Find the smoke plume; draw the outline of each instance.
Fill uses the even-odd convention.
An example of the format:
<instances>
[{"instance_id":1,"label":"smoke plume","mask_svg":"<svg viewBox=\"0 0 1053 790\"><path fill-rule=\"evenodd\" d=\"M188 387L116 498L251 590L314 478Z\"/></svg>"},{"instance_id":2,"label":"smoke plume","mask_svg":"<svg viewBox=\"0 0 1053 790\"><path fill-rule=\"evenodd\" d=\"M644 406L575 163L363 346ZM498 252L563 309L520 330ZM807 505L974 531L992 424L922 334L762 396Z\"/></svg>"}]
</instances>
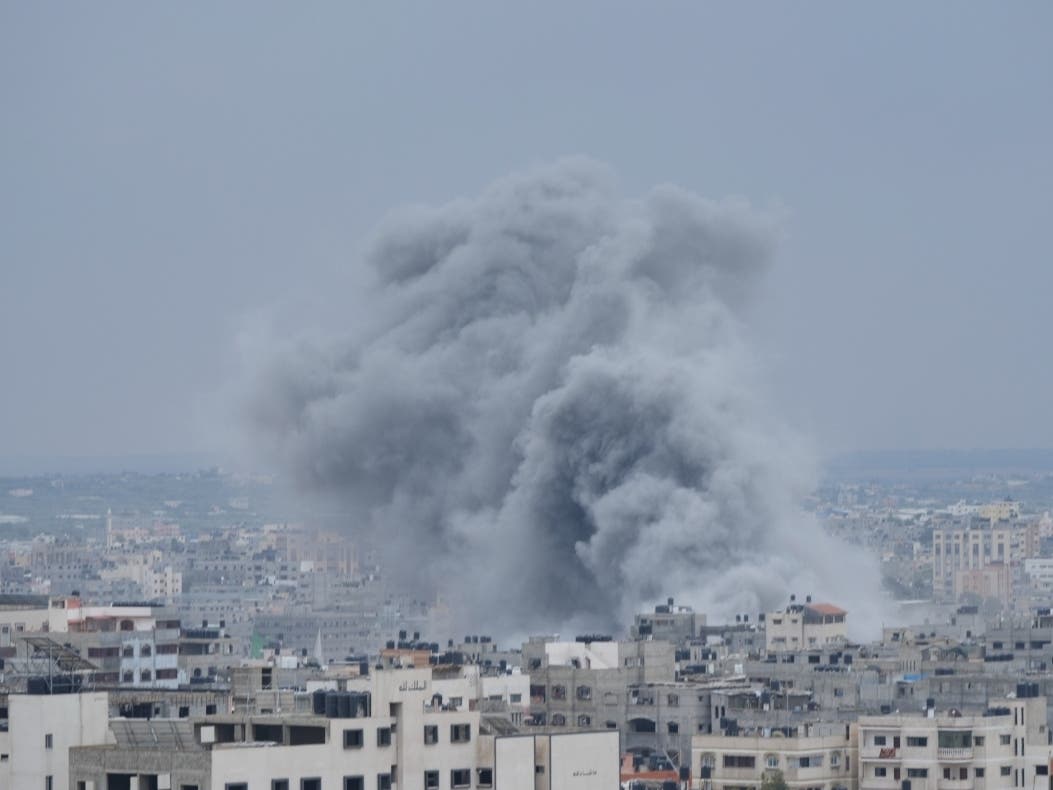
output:
<instances>
[{"instance_id":1,"label":"smoke plume","mask_svg":"<svg viewBox=\"0 0 1053 790\"><path fill-rule=\"evenodd\" d=\"M500 180L478 198L400 212L384 223L366 259L375 279L356 304L346 334L286 344L259 370L251 405L252 427L307 491L340 497L356 514L356 528L386 549L386 560L408 580L445 595L466 622L498 632L564 626L614 627L638 607L672 595L717 616L783 604L790 592L824 594L852 608L849 592L878 586L872 567L831 539L798 506L812 484L810 458L754 394L751 356L741 336L743 313L767 268L775 234L774 223L739 202L712 202L675 187L662 185L637 201L622 198L608 169L587 160L567 160Z\"/></svg>"}]
</instances>

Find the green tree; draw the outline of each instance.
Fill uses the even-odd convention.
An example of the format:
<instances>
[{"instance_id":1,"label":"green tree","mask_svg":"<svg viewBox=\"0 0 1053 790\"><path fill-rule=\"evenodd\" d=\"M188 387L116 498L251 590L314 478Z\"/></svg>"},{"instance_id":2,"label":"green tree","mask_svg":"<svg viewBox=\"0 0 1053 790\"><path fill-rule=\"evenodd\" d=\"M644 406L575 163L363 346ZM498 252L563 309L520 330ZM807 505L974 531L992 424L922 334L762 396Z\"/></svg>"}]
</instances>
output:
<instances>
[{"instance_id":1,"label":"green tree","mask_svg":"<svg viewBox=\"0 0 1053 790\"><path fill-rule=\"evenodd\" d=\"M781 771L776 770L768 772L764 775L761 786L761 790L789 790L789 787L785 780Z\"/></svg>"}]
</instances>

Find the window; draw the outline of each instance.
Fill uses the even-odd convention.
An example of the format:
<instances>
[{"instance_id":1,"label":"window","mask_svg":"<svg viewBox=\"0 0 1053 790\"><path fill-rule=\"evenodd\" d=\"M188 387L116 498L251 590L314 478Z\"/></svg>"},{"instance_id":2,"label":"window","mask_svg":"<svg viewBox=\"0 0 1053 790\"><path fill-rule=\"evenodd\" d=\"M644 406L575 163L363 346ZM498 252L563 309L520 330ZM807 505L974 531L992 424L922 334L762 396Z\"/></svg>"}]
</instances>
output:
<instances>
[{"instance_id":1,"label":"window","mask_svg":"<svg viewBox=\"0 0 1053 790\"><path fill-rule=\"evenodd\" d=\"M779 759L778 755L772 754L768 754L765 759L765 764L768 769L777 769L779 765Z\"/></svg>"},{"instance_id":2,"label":"window","mask_svg":"<svg viewBox=\"0 0 1053 790\"><path fill-rule=\"evenodd\" d=\"M1035 765L1035 771L1036 775L1048 776L1049 772L1049 765Z\"/></svg>"},{"instance_id":3,"label":"window","mask_svg":"<svg viewBox=\"0 0 1053 790\"><path fill-rule=\"evenodd\" d=\"M679 698L677 694L668 694L667 697L667 705L671 707L679 707Z\"/></svg>"},{"instance_id":4,"label":"window","mask_svg":"<svg viewBox=\"0 0 1053 790\"><path fill-rule=\"evenodd\" d=\"M906 745L909 747L927 747L927 737L919 736L908 736L906 739Z\"/></svg>"},{"instance_id":5,"label":"window","mask_svg":"<svg viewBox=\"0 0 1053 790\"><path fill-rule=\"evenodd\" d=\"M54 790L53 785L53 776L49 775L45 777L45 790Z\"/></svg>"},{"instance_id":6,"label":"window","mask_svg":"<svg viewBox=\"0 0 1053 790\"><path fill-rule=\"evenodd\" d=\"M551 689L551 698L554 700L562 700L566 698L566 687L562 685L554 685Z\"/></svg>"},{"instance_id":7,"label":"window","mask_svg":"<svg viewBox=\"0 0 1053 790\"><path fill-rule=\"evenodd\" d=\"M579 700L591 700L592 694L592 689L588 686L582 685L577 687L576 693Z\"/></svg>"},{"instance_id":8,"label":"window","mask_svg":"<svg viewBox=\"0 0 1053 790\"><path fill-rule=\"evenodd\" d=\"M425 790L438 790L439 786L439 770L430 770L424 772L424 786Z\"/></svg>"},{"instance_id":9,"label":"window","mask_svg":"<svg viewBox=\"0 0 1053 790\"><path fill-rule=\"evenodd\" d=\"M522 693L514 693L509 695L510 704L511 703L517 704L522 702Z\"/></svg>"},{"instance_id":10,"label":"window","mask_svg":"<svg viewBox=\"0 0 1053 790\"><path fill-rule=\"evenodd\" d=\"M746 768L753 769L755 766L755 757L751 755L739 755L725 754L723 757L723 768Z\"/></svg>"},{"instance_id":11,"label":"window","mask_svg":"<svg viewBox=\"0 0 1053 790\"><path fill-rule=\"evenodd\" d=\"M240 783L225 783L225 790L248 790L248 783L238 782Z\"/></svg>"},{"instance_id":12,"label":"window","mask_svg":"<svg viewBox=\"0 0 1053 790\"><path fill-rule=\"evenodd\" d=\"M300 790L321 790L322 783L321 782L321 778L317 777L313 777L311 778L302 778L300 782Z\"/></svg>"},{"instance_id":13,"label":"window","mask_svg":"<svg viewBox=\"0 0 1053 790\"><path fill-rule=\"evenodd\" d=\"M471 740L471 724L455 724L451 726L451 734L450 739L452 743L463 743Z\"/></svg>"},{"instance_id":14,"label":"window","mask_svg":"<svg viewBox=\"0 0 1053 790\"><path fill-rule=\"evenodd\" d=\"M150 682L152 679L152 675L151 670L147 669L142 669L140 672L140 678L141 682Z\"/></svg>"},{"instance_id":15,"label":"window","mask_svg":"<svg viewBox=\"0 0 1053 790\"><path fill-rule=\"evenodd\" d=\"M487 788L492 786L493 782L493 768L479 768L477 771L477 786Z\"/></svg>"},{"instance_id":16,"label":"window","mask_svg":"<svg viewBox=\"0 0 1053 790\"><path fill-rule=\"evenodd\" d=\"M679 730L679 726L677 722L673 721L667 722L667 730L669 734L678 734Z\"/></svg>"},{"instance_id":17,"label":"window","mask_svg":"<svg viewBox=\"0 0 1053 790\"><path fill-rule=\"evenodd\" d=\"M377 775L377 790L391 790L391 777L390 773L381 773Z\"/></svg>"},{"instance_id":18,"label":"window","mask_svg":"<svg viewBox=\"0 0 1053 790\"><path fill-rule=\"evenodd\" d=\"M1011 776L1011 766L1000 766L1000 776Z\"/></svg>"},{"instance_id":19,"label":"window","mask_svg":"<svg viewBox=\"0 0 1053 790\"><path fill-rule=\"evenodd\" d=\"M455 769L451 770L451 788L465 788L470 787L471 779L471 770L466 768L464 769Z\"/></svg>"},{"instance_id":20,"label":"window","mask_svg":"<svg viewBox=\"0 0 1053 790\"><path fill-rule=\"evenodd\" d=\"M874 768L874 777L885 777L887 774L887 768L880 766Z\"/></svg>"},{"instance_id":21,"label":"window","mask_svg":"<svg viewBox=\"0 0 1053 790\"><path fill-rule=\"evenodd\" d=\"M873 744L876 746L885 746L887 742L886 736L882 735L875 735L873 738Z\"/></svg>"},{"instance_id":22,"label":"window","mask_svg":"<svg viewBox=\"0 0 1053 790\"><path fill-rule=\"evenodd\" d=\"M1000 737L1000 745L1009 745L1011 742L1011 736L1008 734L1001 734Z\"/></svg>"},{"instance_id":23,"label":"window","mask_svg":"<svg viewBox=\"0 0 1053 790\"><path fill-rule=\"evenodd\" d=\"M591 716L584 714L580 714L577 721L579 727L586 727L591 726Z\"/></svg>"},{"instance_id":24,"label":"window","mask_svg":"<svg viewBox=\"0 0 1053 790\"><path fill-rule=\"evenodd\" d=\"M53 734L47 733L45 736L45 749L53 749Z\"/></svg>"},{"instance_id":25,"label":"window","mask_svg":"<svg viewBox=\"0 0 1053 790\"><path fill-rule=\"evenodd\" d=\"M377 746L390 746L391 742L391 727L386 727L384 728L378 728L377 733Z\"/></svg>"},{"instance_id":26,"label":"window","mask_svg":"<svg viewBox=\"0 0 1053 790\"><path fill-rule=\"evenodd\" d=\"M985 736L975 736L973 740L974 746L980 747L984 746L985 742Z\"/></svg>"},{"instance_id":27,"label":"window","mask_svg":"<svg viewBox=\"0 0 1053 790\"><path fill-rule=\"evenodd\" d=\"M289 785L289 779L275 779L271 781L271 790L290 790Z\"/></svg>"},{"instance_id":28,"label":"window","mask_svg":"<svg viewBox=\"0 0 1053 790\"><path fill-rule=\"evenodd\" d=\"M364 776L345 776L343 780L343 790L364 790Z\"/></svg>"},{"instance_id":29,"label":"window","mask_svg":"<svg viewBox=\"0 0 1053 790\"><path fill-rule=\"evenodd\" d=\"M566 722L566 717L562 714L556 713L551 716L551 726L565 726Z\"/></svg>"},{"instance_id":30,"label":"window","mask_svg":"<svg viewBox=\"0 0 1053 790\"><path fill-rule=\"evenodd\" d=\"M126 658L134 657L134 647L131 645L125 645L122 650L122 656Z\"/></svg>"},{"instance_id":31,"label":"window","mask_svg":"<svg viewBox=\"0 0 1053 790\"><path fill-rule=\"evenodd\" d=\"M343 746L345 749L360 748L364 745L364 733L362 729L345 729L343 732Z\"/></svg>"},{"instance_id":32,"label":"window","mask_svg":"<svg viewBox=\"0 0 1053 790\"><path fill-rule=\"evenodd\" d=\"M927 768L907 768L907 778L926 778L928 774L927 773Z\"/></svg>"},{"instance_id":33,"label":"window","mask_svg":"<svg viewBox=\"0 0 1053 790\"><path fill-rule=\"evenodd\" d=\"M148 657L152 655L152 649L151 645L147 644L143 644L140 649L140 656L144 657Z\"/></svg>"},{"instance_id":34,"label":"window","mask_svg":"<svg viewBox=\"0 0 1053 790\"><path fill-rule=\"evenodd\" d=\"M424 725L424 743L427 745L432 745L438 742L438 725Z\"/></svg>"},{"instance_id":35,"label":"window","mask_svg":"<svg viewBox=\"0 0 1053 790\"><path fill-rule=\"evenodd\" d=\"M981 767L977 767L974 771L974 776L977 778L984 778L985 772L985 768Z\"/></svg>"}]
</instances>

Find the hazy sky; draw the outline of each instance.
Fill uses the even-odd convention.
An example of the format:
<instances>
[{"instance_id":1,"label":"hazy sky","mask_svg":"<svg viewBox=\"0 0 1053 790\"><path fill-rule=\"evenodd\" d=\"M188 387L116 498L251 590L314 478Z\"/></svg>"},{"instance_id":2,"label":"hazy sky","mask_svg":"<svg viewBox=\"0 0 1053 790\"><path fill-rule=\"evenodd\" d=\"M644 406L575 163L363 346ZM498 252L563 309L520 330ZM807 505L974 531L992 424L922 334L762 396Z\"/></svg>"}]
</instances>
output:
<instances>
[{"instance_id":1,"label":"hazy sky","mask_svg":"<svg viewBox=\"0 0 1053 790\"><path fill-rule=\"evenodd\" d=\"M629 196L670 180L707 196L739 195L783 215L785 237L752 325L777 407L823 448L1053 446L1050 233L1053 211L1053 3L843 3L528 3L513 9L493 3L369 4L8 3L0 5L0 456L210 450L217 442L215 402L233 375L236 337L256 317L276 309L305 325L324 318L288 305L337 305L364 236L395 206L470 196L505 172L572 153L609 162Z\"/></svg>"}]
</instances>

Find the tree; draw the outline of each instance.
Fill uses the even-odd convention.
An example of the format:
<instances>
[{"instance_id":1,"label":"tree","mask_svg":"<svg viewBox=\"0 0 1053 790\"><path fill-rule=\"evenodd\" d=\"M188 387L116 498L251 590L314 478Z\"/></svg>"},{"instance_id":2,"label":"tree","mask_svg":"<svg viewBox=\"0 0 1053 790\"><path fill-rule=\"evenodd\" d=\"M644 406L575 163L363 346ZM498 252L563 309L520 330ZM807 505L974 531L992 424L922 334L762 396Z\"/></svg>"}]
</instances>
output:
<instances>
[{"instance_id":1,"label":"tree","mask_svg":"<svg viewBox=\"0 0 1053 790\"><path fill-rule=\"evenodd\" d=\"M781 771L777 770L765 773L761 785L761 790L789 790L789 787L785 780Z\"/></svg>"}]
</instances>

